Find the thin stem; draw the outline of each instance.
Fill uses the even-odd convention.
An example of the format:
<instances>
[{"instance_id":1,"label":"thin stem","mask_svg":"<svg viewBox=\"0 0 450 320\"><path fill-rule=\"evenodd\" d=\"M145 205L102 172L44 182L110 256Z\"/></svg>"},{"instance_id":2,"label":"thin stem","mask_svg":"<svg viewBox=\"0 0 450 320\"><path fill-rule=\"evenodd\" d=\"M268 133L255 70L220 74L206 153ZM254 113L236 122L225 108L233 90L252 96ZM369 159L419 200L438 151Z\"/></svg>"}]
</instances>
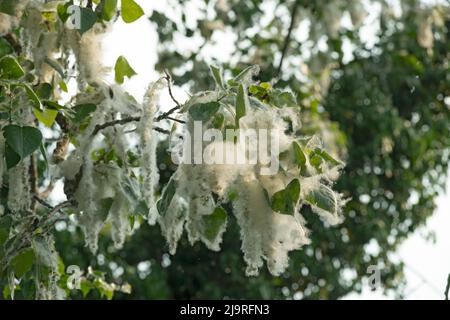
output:
<instances>
[{"instance_id":1,"label":"thin stem","mask_svg":"<svg viewBox=\"0 0 450 320\"><path fill-rule=\"evenodd\" d=\"M287 34L284 40L284 44L282 49L282 53L279 64L277 70L275 74L277 77L280 73L283 65L284 60L286 56L289 45L290 44L291 36L296 20L296 17L299 5L299 1L297 0L296 0L293 5L291 12L291 19Z\"/></svg>"},{"instance_id":2,"label":"thin stem","mask_svg":"<svg viewBox=\"0 0 450 320\"><path fill-rule=\"evenodd\" d=\"M92 136L94 136L100 132L102 130L112 126L118 125L122 125L133 122L137 122L141 120L141 117L137 116L135 117L130 117L122 119L112 121L97 125L94 130L92 134ZM168 134L170 134L170 131L163 129L159 127L153 127L153 130L163 133ZM171 120L182 122L182 120L174 119Z\"/></svg>"},{"instance_id":3,"label":"thin stem","mask_svg":"<svg viewBox=\"0 0 450 320\"><path fill-rule=\"evenodd\" d=\"M168 70L164 70L165 76L166 74L165 78L168 83L168 86L169 94L172 100L174 101L178 108L179 109L181 108L181 104L176 100L172 92L171 83L172 85L172 79L170 75L167 71Z\"/></svg>"},{"instance_id":4,"label":"thin stem","mask_svg":"<svg viewBox=\"0 0 450 320\"><path fill-rule=\"evenodd\" d=\"M109 127L117 125L123 125L132 122L136 122L140 121L141 117L128 117L122 119L110 121L102 124L97 125L92 133L92 136L94 136L100 131Z\"/></svg>"},{"instance_id":5,"label":"thin stem","mask_svg":"<svg viewBox=\"0 0 450 320\"><path fill-rule=\"evenodd\" d=\"M187 122L185 121L175 118L168 116L166 119L174 121L180 123L184 124Z\"/></svg>"}]
</instances>

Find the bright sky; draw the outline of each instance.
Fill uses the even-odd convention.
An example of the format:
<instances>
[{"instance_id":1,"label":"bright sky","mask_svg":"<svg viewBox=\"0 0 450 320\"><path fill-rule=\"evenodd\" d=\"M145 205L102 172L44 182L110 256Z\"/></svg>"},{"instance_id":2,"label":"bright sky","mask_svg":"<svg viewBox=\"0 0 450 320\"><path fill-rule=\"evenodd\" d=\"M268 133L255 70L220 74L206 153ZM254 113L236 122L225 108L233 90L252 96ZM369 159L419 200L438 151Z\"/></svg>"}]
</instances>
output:
<instances>
[{"instance_id":1,"label":"bright sky","mask_svg":"<svg viewBox=\"0 0 450 320\"><path fill-rule=\"evenodd\" d=\"M438 209L434 216L429 220L427 225L416 233L402 245L397 254L398 258L406 262L407 299L442 299L446 284L447 277L450 272L450 234L448 230L450 223L450 216L448 211L450 207L450 195L441 195L438 201ZM119 20L115 25L110 35L105 39L104 50L104 56L107 66L113 67L118 56L124 55L138 74L130 80L126 81L125 88L138 99L142 99L146 88L150 82L156 80L159 76L154 70L154 64L156 60L157 37L154 26L144 17L131 24L126 24ZM392 298L392 295L385 296L380 292L371 292L367 286L361 294L350 294L346 299L381 299ZM156 3L152 1L137 0L149 17L154 7L161 7L162 2ZM215 57L216 54L220 61L224 54L223 50L214 47L208 49L208 54ZM434 231L436 235L436 244L430 243L424 239L423 234L429 231ZM175 94L182 102L187 96L185 92L179 88L174 88ZM162 96L163 105L171 106L170 100L166 92ZM374 26L367 25L364 32L369 33L374 31ZM367 19L371 21L371 16ZM448 184L450 189L450 179ZM113 78L111 74L111 83Z\"/></svg>"}]
</instances>

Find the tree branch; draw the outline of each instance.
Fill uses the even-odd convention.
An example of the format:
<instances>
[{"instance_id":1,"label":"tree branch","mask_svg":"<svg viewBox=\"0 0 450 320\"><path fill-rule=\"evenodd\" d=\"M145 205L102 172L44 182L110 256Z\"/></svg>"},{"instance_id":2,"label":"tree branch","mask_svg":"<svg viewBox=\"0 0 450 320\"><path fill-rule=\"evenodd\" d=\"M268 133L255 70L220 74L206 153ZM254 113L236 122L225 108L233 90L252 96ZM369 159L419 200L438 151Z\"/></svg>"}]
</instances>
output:
<instances>
[{"instance_id":1,"label":"tree branch","mask_svg":"<svg viewBox=\"0 0 450 320\"><path fill-rule=\"evenodd\" d=\"M299 0L296 0L293 5L291 12L291 19L287 34L284 40L284 44L282 50L282 54L280 60L275 76L277 76L280 74L283 64L284 60L286 56L289 45L290 44L291 36L296 20L297 13L299 5Z\"/></svg>"},{"instance_id":2,"label":"tree branch","mask_svg":"<svg viewBox=\"0 0 450 320\"><path fill-rule=\"evenodd\" d=\"M136 116L138 117L129 117L117 120L110 121L102 124L97 125L92 133L92 136L94 136L100 131L106 128L117 125L123 125L132 122L136 122L140 121L141 117L140 117Z\"/></svg>"},{"instance_id":3,"label":"tree branch","mask_svg":"<svg viewBox=\"0 0 450 320\"><path fill-rule=\"evenodd\" d=\"M110 121L96 126L92 134L92 136L94 136L100 132L102 130L112 126L118 125L122 125L133 122L137 122L141 120L141 116L137 116L135 117L129 117L122 119ZM170 134L170 131L155 126L153 129L154 130L161 133ZM184 121L176 119L172 119L172 120L177 121L181 123L185 123Z\"/></svg>"}]
</instances>

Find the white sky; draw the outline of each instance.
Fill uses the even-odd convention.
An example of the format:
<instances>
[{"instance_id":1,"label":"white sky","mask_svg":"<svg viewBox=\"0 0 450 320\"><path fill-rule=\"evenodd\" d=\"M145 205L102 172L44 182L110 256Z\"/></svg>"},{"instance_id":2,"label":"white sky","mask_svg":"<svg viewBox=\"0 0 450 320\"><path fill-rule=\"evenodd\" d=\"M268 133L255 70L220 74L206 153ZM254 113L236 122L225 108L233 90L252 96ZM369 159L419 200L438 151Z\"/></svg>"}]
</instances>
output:
<instances>
[{"instance_id":1,"label":"white sky","mask_svg":"<svg viewBox=\"0 0 450 320\"><path fill-rule=\"evenodd\" d=\"M397 254L409 267L405 269L407 282L407 299L442 299L447 277L450 272L450 234L448 230L450 223L450 216L448 211L450 207L450 195L441 195L438 201L438 210L425 227L417 232L401 246ZM119 19L115 25L111 34L105 39L104 48L105 64L112 68L116 60L120 55L124 55L138 74L130 80L126 80L125 88L138 99L141 100L146 88L150 82L156 80L159 76L154 70L154 65L156 61L157 37L154 26L143 16L139 21L129 24L125 24ZM392 295L385 296L380 292L372 292L367 286L361 294L349 294L346 299L381 299L392 298ZM149 17L155 6L161 7L161 1L157 5L154 1L137 0ZM208 55L222 60L224 56L223 49L210 47L208 51ZM436 235L436 244L428 243L422 235L425 231L434 231ZM187 96L183 90L175 87L173 92L182 102ZM163 93L162 100L168 107L172 106L167 93ZM373 32L375 27L366 26L365 32ZM113 81L113 75L109 80Z\"/></svg>"}]
</instances>

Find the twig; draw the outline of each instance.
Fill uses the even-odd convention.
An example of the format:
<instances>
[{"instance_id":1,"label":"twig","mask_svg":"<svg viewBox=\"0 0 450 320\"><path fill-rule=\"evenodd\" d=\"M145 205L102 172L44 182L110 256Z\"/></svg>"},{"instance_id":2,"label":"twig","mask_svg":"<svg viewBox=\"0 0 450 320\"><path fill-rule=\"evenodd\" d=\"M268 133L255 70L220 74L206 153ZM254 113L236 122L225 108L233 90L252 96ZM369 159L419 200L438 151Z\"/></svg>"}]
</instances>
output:
<instances>
[{"instance_id":1,"label":"twig","mask_svg":"<svg viewBox=\"0 0 450 320\"><path fill-rule=\"evenodd\" d=\"M159 127L153 127L153 131L154 130L158 132L170 135L171 133L169 130L163 129Z\"/></svg>"},{"instance_id":2,"label":"twig","mask_svg":"<svg viewBox=\"0 0 450 320\"><path fill-rule=\"evenodd\" d=\"M30 185L31 193L35 195L38 193L38 178L37 165L36 158L35 154L32 154L30 158L29 175L29 181ZM35 200L33 199L32 198L31 204L31 208L32 212L35 212L36 204Z\"/></svg>"},{"instance_id":3,"label":"twig","mask_svg":"<svg viewBox=\"0 0 450 320\"><path fill-rule=\"evenodd\" d=\"M180 109L181 108L181 104L176 100L172 92L171 86L172 82L172 81L171 77L167 71L168 70L164 70L165 76L166 81L167 79L168 85L169 94L171 98L175 103L178 109Z\"/></svg>"},{"instance_id":4,"label":"twig","mask_svg":"<svg viewBox=\"0 0 450 320\"><path fill-rule=\"evenodd\" d=\"M94 136L100 132L102 130L112 126L119 125L123 125L132 122L137 122L141 120L141 117L137 116L138 117L130 117L122 119L112 121L97 125L94 130L92 134L92 136ZM170 131L168 130L163 129L159 127L153 127L153 131L154 130L161 133L170 134ZM172 120L175 121L182 122L180 123L185 123L184 121L173 118Z\"/></svg>"},{"instance_id":5,"label":"twig","mask_svg":"<svg viewBox=\"0 0 450 320\"><path fill-rule=\"evenodd\" d=\"M299 0L296 0L293 5L291 12L291 19L287 34L284 40L284 44L282 49L282 53L279 64L277 70L275 74L277 76L280 74L286 54L290 43L291 37L292 32L295 24L296 18L297 13L299 5Z\"/></svg>"},{"instance_id":6,"label":"twig","mask_svg":"<svg viewBox=\"0 0 450 320\"><path fill-rule=\"evenodd\" d=\"M176 111L180 109L182 107L176 106L174 107L168 111L162 114L155 119L155 122L158 122L164 119L168 119L171 114L172 114Z\"/></svg>"},{"instance_id":7,"label":"twig","mask_svg":"<svg viewBox=\"0 0 450 320\"><path fill-rule=\"evenodd\" d=\"M49 209L52 209L53 211L53 206L52 206L38 196L35 195L34 198L35 200L45 207Z\"/></svg>"},{"instance_id":8,"label":"twig","mask_svg":"<svg viewBox=\"0 0 450 320\"><path fill-rule=\"evenodd\" d=\"M167 115L166 119L174 121L180 123L185 124L186 122L186 121L175 118L168 116Z\"/></svg>"},{"instance_id":9,"label":"twig","mask_svg":"<svg viewBox=\"0 0 450 320\"><path fill-rule=\"evenodd\" d=\"M141 117L129 117L121 119L112 121L97 125L92 133L92 136L94 136L100 131L106 128L117 125L123 125L132 122L136 122L140 121Z\"/></svg>"}]
</instances>

